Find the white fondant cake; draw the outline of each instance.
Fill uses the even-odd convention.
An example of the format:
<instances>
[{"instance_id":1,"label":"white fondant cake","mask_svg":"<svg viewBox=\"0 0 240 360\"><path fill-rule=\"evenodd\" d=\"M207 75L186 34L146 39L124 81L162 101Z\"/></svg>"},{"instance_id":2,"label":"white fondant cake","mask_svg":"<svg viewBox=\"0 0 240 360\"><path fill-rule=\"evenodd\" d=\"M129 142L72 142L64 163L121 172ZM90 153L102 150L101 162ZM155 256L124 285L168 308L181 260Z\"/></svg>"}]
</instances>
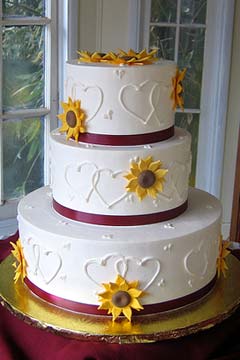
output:
<instances>
[{"instance_id":1,"label":"white fondant cake","mask_svg":"<svg viewBox=\"0 0 240 360\"><path fill-rule=\"evenodd\" d=\"M140 288L146 290L146 295L142 297L142 305L160 303L182 297L195 292L208 284L214 277L216 273L216 260L218 253L218 236L220 229L221 207L219 201L207 193L196 189L190 191L188 208L183 214L169 222L164 222L150 225L130 227L111 227L83 224L68 220L56 213L52 208L52 198L50 188L46 187L38 190L26 196L20 203L18 219L21 238L28 267L28 277L31 282L48 293L67 299L86 304L98 305L97 293L101 292L101 283L114 281L118 272L129 281L138 279Z\"/></svg>"},{"instance_id":2,"label":"white fondant cake","mask_svg":"<svg viewBox=\"0 0 240 360\"><path fill-rule=\"evenodd\" d=\"M131 309L141 310L139 314L156 313L185 305L205 295L214 284L219 247L221 208L219 201L207 193L196 189L191 189L188 197L188 180L191 167L191 137L184 129L175 128L175 133L167 130L173 128L173 107L184 103L181 99L183 72L177 72L175 63L166 61L148 65L130 65L124 66L100 64L79 64L75 61L67 64L67 80L65 86L64 114L59 117L63 121L62 128L52 132L50 142L51 174L51 187L42 188L26 196L19 204L18 215L20 238L27 264L25 281L32 291L46 300L75 311L77 303L80 307L80 312L89 313L102 314L112 313L114 321L122 311L127 318L131 320ZM68 133L69 141L60 131ZM160 136L166 129L167 137ZM96 136L98 142L90 142Z\"/></svg>"},{"instance_id":3,"label":"white fondant cake","mask_svg":"<svg viewBox=\"0 0 240 360\"><path fill-rule=\"evenodd\" d=\"M81 105L87 115L86 124L88 133L102 134L123 135L144 134L166 129L174 125L174 118L173 103L170 97L172 90L172 79L175 75L176 71L176 63L169 61L161 61L156 64L144 66L121 66L100 64L83 64L76 61L67 62L66 68L65 101L70 97L73 99L81 99Z\"/></svg>"},{"instance_id":4,"label":"white fondant cake","mask_svg":"<svg viewBox=\"0 0 240 360\"><path fill-rule=\"evenodd\" d=\"M187 200L188 190L188 180L191 167L191 155L190 151L191 139L189 133L182 129L176 128L174 137L158 143L150 144L146 146L116 147L94 145L90 146L82 143L78 143L72 140L67 141L65 136L61 135L57 132L52 133L51 138L52 182L53 198L59 203L68 208L89 213L109 215L134 215L155 213L173 209L181 205ZM155 160L161 160L163 168L168 170L163 188L163 192L159 193L156 199L149 197L140 202L135 193L126 191L127 180L124 177L129 171L131 163L148 157L150 156Z\"/></svg>"}]
</instances>

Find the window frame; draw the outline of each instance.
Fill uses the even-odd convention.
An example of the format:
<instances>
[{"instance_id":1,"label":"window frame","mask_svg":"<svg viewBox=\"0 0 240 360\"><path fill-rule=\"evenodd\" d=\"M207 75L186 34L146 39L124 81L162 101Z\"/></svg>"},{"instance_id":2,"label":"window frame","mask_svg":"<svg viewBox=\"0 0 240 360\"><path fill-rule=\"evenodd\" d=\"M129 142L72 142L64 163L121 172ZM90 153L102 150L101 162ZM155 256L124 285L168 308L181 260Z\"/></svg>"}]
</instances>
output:
<instances>
[{"instance_id":1,"label":"window frame","mask_svg":"<svg viewBox=\"0 0 240 360\"><path fill-rule=\"evenodd\" d=\"M45 17L8 17L4 18L2 12L2 0L0 0L0 71L2 75L2 27L8 25L41 25L45 26L45 108L29 109L17 111L3 112L2 103L2 77L0 74L0 206L0 239L9 235L17 229L17 222L16 218L19 199L3 201L3 169L2 128L3 121L9 119L19 119L30 118L34 116L44 116L44 175L44 183L47 184L50 178L49 163L49 135L50 131L57 126L58 96L58 66L56 66L58 59L57 53L58 45L58 23L57 19L58 7L58 1L45 0Z\"/></svg>"},{"instance_id":2,"label":"window frame","mask_svg":"<svg viewBox=\"0 0 240 360\"><path fill-rule=\"evenodd\" d=\"M196 187L200 188L211 193L220 199L223 168L226 120L227 114L228 88L230 73L232 35L235 0L207 0L207 7L206 32L205 38L204 59L200 111L197 109L186 109L185 112L194 113L200 113L196 176ZM131 0L129 7L129 47L133 48L139 51L143 48L148 48L149 40L149 31L151 7L151 1L147 0ZM181 0L178 0L178 15L180 12ZM178 30L176 36L180 36ZM219 61L215 62L217 56Z\"/></svg>"}]
</instances>

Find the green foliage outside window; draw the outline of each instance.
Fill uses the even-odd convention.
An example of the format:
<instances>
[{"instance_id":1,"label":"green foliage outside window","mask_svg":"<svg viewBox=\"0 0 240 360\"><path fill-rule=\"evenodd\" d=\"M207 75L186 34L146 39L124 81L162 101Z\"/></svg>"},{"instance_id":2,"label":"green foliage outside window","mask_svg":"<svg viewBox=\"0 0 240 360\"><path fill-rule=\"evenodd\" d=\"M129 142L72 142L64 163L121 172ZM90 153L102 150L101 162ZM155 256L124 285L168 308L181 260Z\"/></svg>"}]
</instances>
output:
<instances>
[{"instance_id":1,"label":"green foliage outside window","mask_svg":"<svg viewBox=\"0 0 240 360\"><path fill-rule=\"evenodd\" d=\"M2 27L3 57L3 111L5 112L22 110L27 109L37 109L44 106L44 38L45 33L44 26L11 26ZM3 150L4 198L8 199L20 197L33 190L38 187L43 185L43 146L44 120L37 117L31 118L24 118L4 120L3 127ZM38 0L34 1L22 0L5 0L3 3L3 15L7 18L10 16L40 16L44 15L44 1Z\"/></svg>"}]
</instances>

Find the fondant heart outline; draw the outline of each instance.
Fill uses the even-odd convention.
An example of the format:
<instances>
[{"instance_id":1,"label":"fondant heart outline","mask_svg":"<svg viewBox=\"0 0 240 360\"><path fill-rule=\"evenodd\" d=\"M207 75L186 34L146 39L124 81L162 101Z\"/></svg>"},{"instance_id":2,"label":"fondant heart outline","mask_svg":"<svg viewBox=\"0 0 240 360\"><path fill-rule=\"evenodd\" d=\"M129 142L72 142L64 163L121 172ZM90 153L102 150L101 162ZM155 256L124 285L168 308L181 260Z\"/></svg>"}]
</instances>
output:
<instances>
[{"instance_id":1,"label":"fondant heart outline","mask_svg":"<svg viewBox=\"0 0 240 360\"><path fill-rule=\"evenodd\" d=\"M155 118L159 126L160 124L161 126L159 118L156 114L156 105L153 104L153 97L154 93L157 88L159 89L159 92L157 97L156 104L160 103L159 102L160 94L162 89L161 84L161 82L157 82L152 80L146 80L138 85L136 84L129 84L122 87L119 94L119 100L121 105L126 112L140 121L143 125L147 125L149 121L155 113ZM148 98L148 104L150 108L150 110L146 118L144 118L139 114L138 114L128 106L124 100L124 92L128 89L132 89L136 92L140 91L150 83L154 83L149 93L149 97L145 97Z\"/></svg>"},{"instance_id":2,"label":"fondant heart outline","mask_svg":"<svg viewBox=\"0 0 240 360\"><path fill-rule=\"evenodd\" d=\"M207 254L204 250L203 240L196 249L192 249L188 252L184 258L184 267L187 273L192 276L197 276L204 277L208 268L208 258ZM201 253L202 251L203 253L202 261L203 259L204 261L204 265L202 269L203 270L198 273L195 273L190 270L188 265L188 261L191 256L194 255Z\"/></svg>"},{"instance_id":3,"label":"fondant heart outline","mask_svg":"<svg viewBox=\"0 0 240 360\"><path fill-rule=\"evenodd\" d=\"M62 267L62 260L61 256L57 253L51 250L49 250L42 252L39 244L33 244L33 254L35 261L35 265L34 274L36 277L38 273L41 275L42 279L46 285L50 284L57 276L59 273ZM41 266L41 258L46 257L47 257L48 261L52 262L52 261L51 257L54 256L57 261L57 265L55 269L53 269L52 274L51 274L47 276Z\"/></svg>"},{"instance_id":4,"label":"fondant heart outline","mask_svg":"<svg viewBox=\"0 0 240 360\"><path fill-rule=\"evenodd\" d=\"M93 185L93 177L96 176L95 174L98 169L97 165L94 163L88 162L84 162L80 164L78 164L72 163L67 165L65 168L64 174L64 178L69 188L73 194L79 198L81 198L87 202L89 202L90 199L94 190ZM90 182L92 183L90 188L86 192L84 196L82 192L83 191L79 191L80 188L74 187L69 174L70 171L74 171L79 175L82 169L87 166L93 167L93 171L89 177Z\"/></svg>"},{"instance_id":5,"label":"fondant heart outline","mask_svg":"<svg viewBox=\"0 0 240 360\"><path fill-rule=\"evenodd\" d=\"M73 100L77 100L76 94L78 89L80 88L80 91L86 93L90 90L97 90L98 95L97 96L94 102L95 103L97 104L96 108L92 113L88 114L87 115L86 120L86 124L90 122L97 115L101 108L103 103L104 96L103 91L99 86L95 85L86 85L82 83L78 82L74 82L74 78L70 77L66 80L65 85L65 92L66 94L70 93ZM85 111L83 102L80 95L79 101L80 99L81 101L81 105ZM69 85L69 84L71 80L71 85Z\"/></svg>"},{"instance_id":6,"label":"fondant heart outline","mask_svg":"<svg viewBox=\"0 0 240 360\"><path fill-rule=\"evenodd\" d=\"M124 199L128 196L128 193L124 193L117 198L111 201L108 201L108 199L100 193L98 186L101 181L101 174L106 173L111 176L111 177L113 180L118 178L118 176L123 174L124 173L122 170L116 171L106 168L102 169L98 169L95 173L93 177L93 188L96 193L100 199L106 206L109 209Z\"/></svg>"},{"instance_id":7,"label":"fondant heart outline","mask_svg":"<svg viewBox=\"0 0 240 360\"><path fill-rule=\"evenodd\" d=\"M146 290L152 285L159 274L161 269L160 260L156 258L152 257L139 258L139 257L124 256L116 253L112 253L105 256L101 258L96 258L88 260L84 265L84 269L85 273L90 280L97 285L101 287L101 283L96 280L90 273L90 269L91 265L103 266L107 266L108 261L112 258L116 258L115 262L114 267L116 274L120 274L124 279L127 275L130 261L134 265L135 263L137 267L142 267L151 262L155 263L156 267L154 271L152 276L151 276L146 284L141 290L144 291ZM137 280L141 281L142 280L136 279L132 280Z\"/></svg>"}]
</instances>

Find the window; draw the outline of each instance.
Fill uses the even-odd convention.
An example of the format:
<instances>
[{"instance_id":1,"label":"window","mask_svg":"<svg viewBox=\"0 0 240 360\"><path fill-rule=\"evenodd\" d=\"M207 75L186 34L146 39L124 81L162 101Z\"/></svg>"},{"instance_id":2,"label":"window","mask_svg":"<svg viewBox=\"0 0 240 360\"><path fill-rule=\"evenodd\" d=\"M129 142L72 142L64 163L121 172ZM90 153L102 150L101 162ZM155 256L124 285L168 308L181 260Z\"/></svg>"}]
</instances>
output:
<instances>
[{"instance_id":1,"label":"window","mask_svg":"<svg viewBox=\"0 0 240 360\"><path fill-rule=\"evenodd\" d=\"M187 67L188 69L185 80L185 112L178 111L176 115L176 124L186 128L192 133L192 139L193 165L190 183L208 191L219 197L221 192L221 182L223 166L224 140L225 132L230 64L234 6L234 1L211 0L136 0L131 8L132 14L137 13L140 19L131 29L132 35L130 45L139 49L144 48L158 48L158 56L177 61L180 68Z\"/></svg>"},{"instance_id":2,"label":"window","mask_svg":"<svg viewBox=\"0 0 240 360\"><path fill-rule=\"evenodd\" d=\"M57 58L57 1L31 0L2 0L1 4L0 29L0 64L1 68L0 89L0 147L1 151L0 172L0 219L6 219L2 227L11 227L16 210L17 200L29 192L48 182L48 137L50 129L56 127L57 123L56 118L58 103L57 81L58 77Z\"/></svg>"}]
</instances>

